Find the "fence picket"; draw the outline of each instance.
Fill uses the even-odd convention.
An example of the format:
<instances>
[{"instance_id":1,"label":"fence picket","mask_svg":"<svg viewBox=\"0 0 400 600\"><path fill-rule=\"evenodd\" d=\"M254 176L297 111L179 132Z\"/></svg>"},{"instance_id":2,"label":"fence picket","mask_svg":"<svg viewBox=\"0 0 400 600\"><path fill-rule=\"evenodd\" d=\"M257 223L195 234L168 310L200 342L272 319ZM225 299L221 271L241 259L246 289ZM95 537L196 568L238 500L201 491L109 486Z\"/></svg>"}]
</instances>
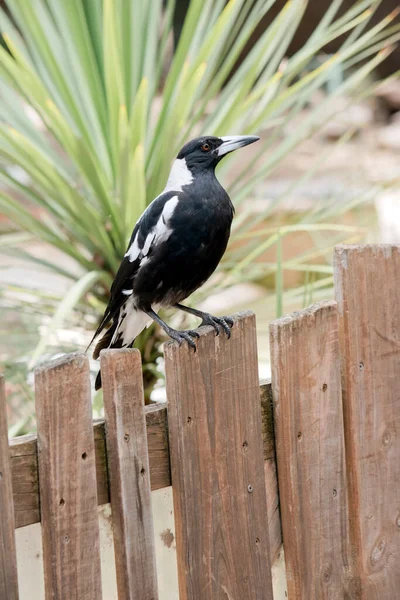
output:
<instances>
[{"instance_id":1,"label":"fence picket","mask_svg":"<svg viewBox=\"0 0 400 600\"><path fill-rule=\"evenodd\" d=\"M19 528L40 521L39 500L39 487L37 461L37 442L35 433L10 440L10 446L15 518L15 526ZM272 562L277 558L282 542L277 481L273 426L271 410L271 383L262 383L260 389L264 450L264 467L267 493L271 556ZM149 453L151 488L154 491L171 485L167 420L167 411L165 403L145 406L148 453ZM110 502L105 443L105 430L104 421L97 420L93 426L95 446L98 505Z\"/></svg>"},{"instance_id":2,"label":"fence picket","mask_svg":"<svg viewBox=\"0 0 400 600\"><path fill-rule=\"evenodd\" d=\"M0 598L3 600L18 600L18 583L15 538L15 532L11 471L9 453L8 432L6 408L5 387L4 377L0 376L0 508Z\"/></svg>"},{"instance_id":3,"label":"fence picket","mask_svg":"<svg viewBox=\"0 0 400 600\"><path fill-rule=\"evenodd\" d=\"M38 458L45 586L46 599L69 600L76 598L84 598L88 600L101 600L100 558L94 445L88 358L83 355L75 354L64 357L36 370L35 377L36 409L38 433Z\"/></svg>"},{"instance_id":4,"label":"fence picket","mask_svg":"<svg viewBox=\"0 0 400 600\"><path fill-rule=\"evenodd\" d=\"M40 521L38 468L37 461L37 438L36 433L16 438L10 441L10 453L12 474L15 522L17 528L26 526ZM167 410L164 402L156 405L149 405L145 407L147 434L147 440L150 463L151 490L157 490L171 485L167 423ZM93 430L95 443L97 490L98 505L109 503L109 487L105 446L105 430L104 421L98 420L93 423Z\"/></svg>"},{"instance_id":5,"label":"fence picket","mask_svg":"<svg viewBox=\"0 0 400 600\"><path fill-rule=\"evenodd\" d=\"M274 405L276 446L281 513L289 598L299 600L344 599L347 586L347 527L346 494L338 332L336 303L323 302L270 323L272 382Z\"/></svg>"},{"instance_id":6,"label":"fence picket","mask_svg":"<svg viewBox=\"0 0 400 600\"><path fill-rule=\"evenodd\" d=\"M106 423L106 441L113 523L114 541L118 592L120 599L157 600L158 596L150 483L150 475L144 402L141 357L139 351L126 349L118 351L104 350L101 354L101 365Z\"/></svg>"},{"instance_id":7,"label":"fence picket","mask_svg":"<svg viewBox=\"0 0 400 600\"><path fill-rule=\"evenodd\" d=\"M195 354L184 344L168 343L165 350L168 405L144 407L140 354L134 350L104 351L101 356L106 422L92 422L88 358L80 354L69 355L35 371L38 434L8 442L4 382L0 376L0 600L19 600L14 528L41 521L46 599L69 600L76 598L102 600L97 504L112 503L119 599L158 600L150 490L173 485L180 600L272 600L270 561L278 555L283 533L289 600L397 599L400 585L400 405L398 387L400 364L400 246L339 246L335 254L335 286L337 302L323 302L273 322L270 329L273 385L259 384L254 314L237 314L230 341L209 328L201 329Z\"/></svg>"},{"instance_id":8,"label":"fence picket","mask_svg":"<svg viewBox=\"0 0 400 600\"><path fill-rule=\"evenodd\" d=\"M335 286L339 312L340 336L342 356L344 420L349 488L350 531L355 574L359 581L358 598L363 600L394 599L399 597L400 579L400 400L399 385L400 363L400 246L338 246L335 255Z\"/></svg>"},{"instance_id":9,"label":"fence picket","mask_svg":"<svg viewBox=\"0 0 400 600\"><path fill-rule=\"evenodd\" d=\"M244 313L236 317L230 341L221 333L217 338L214 331L209 328L202 330L195 354L187 345L167 344L165 350L171 463L175 518L180 600L217 600L224 598L255 600L272 600L268 526L264 472L255 323L254 314Z\"/></svg>"},{"instance_id":10,"label":"fence picket","mask_svg":"<svg viewBox=\"0 0 400 600\"><path fill-rule=\"evenodd\" d=\"M282 533L279 503L279 494L277 476L273 413L273 406L271 382L260 382L260 392L262 423L262 429L264 456L264 468L267 498L268 523L270 543L270 554L271 564L274 564L281 550L282 544Z\"/></svg>"}]
</instances>

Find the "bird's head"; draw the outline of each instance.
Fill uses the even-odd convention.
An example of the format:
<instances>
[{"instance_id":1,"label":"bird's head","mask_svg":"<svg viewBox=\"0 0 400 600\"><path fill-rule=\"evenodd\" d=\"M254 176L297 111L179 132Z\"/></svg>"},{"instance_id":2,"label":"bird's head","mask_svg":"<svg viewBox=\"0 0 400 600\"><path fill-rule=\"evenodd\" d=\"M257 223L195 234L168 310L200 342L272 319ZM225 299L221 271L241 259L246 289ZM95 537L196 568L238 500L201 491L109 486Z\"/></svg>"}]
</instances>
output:
<instances>
[{"instance_id":1,"label":"bird's head","mask_svg":"<svg viewBox=\"0 0 400 600\"><path fill-rule=\"evenodd\" d=\"M204 136L192 140L183 146L177 157L178 161L184 159L188 168L192 173L206 169L214 169L221 159L229 153L259 140L259 136L226 136L222 137L208 136Z\"/></svg>"}]
</instances>

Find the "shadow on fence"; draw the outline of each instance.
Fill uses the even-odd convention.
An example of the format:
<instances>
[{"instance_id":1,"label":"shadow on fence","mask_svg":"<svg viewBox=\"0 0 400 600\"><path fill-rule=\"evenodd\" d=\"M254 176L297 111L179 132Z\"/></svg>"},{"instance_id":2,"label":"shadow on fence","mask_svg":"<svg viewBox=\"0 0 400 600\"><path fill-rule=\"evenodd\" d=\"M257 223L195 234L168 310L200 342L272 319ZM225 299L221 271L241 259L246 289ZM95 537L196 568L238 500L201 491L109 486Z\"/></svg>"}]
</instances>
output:
<instances>
[{"instance_id":1,"label":"shadow on fence","mask_svg":"<svg viewBox=\"0 0 400 600\"><path fill-rule=\"evenodd\" d=\"M150 490L173 485L180 600L272 600L271 566L284 542L289 600L345 599L370 600L396 600L400 583L400 390L400 246L339 246L335 256L335 301L323 302L270 323L272 384L259 385L255 320L251 312L237 314L230 341L203 327L196 352L170 342L165 348L168 405L144 407L140 355L137 350L103 351L101 358L106 422L92 423L88 359L83 355L71 355L36 370L35 387L38 434L8 441L3 380L0 389L0 599L18 599L14 528L41 521L43 545L46 599L101 599L100 558L97 505L111 501L119 599L158 599Z\"/></svg>"}]
</instances>

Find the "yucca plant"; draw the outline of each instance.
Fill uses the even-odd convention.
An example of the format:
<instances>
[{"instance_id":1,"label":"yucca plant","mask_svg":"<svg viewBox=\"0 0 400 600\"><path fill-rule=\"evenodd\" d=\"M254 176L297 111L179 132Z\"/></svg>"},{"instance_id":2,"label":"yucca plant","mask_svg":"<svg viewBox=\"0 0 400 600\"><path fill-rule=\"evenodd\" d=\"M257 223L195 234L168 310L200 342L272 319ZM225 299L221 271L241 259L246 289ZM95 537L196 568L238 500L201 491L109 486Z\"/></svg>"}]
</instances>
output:
<instances>
[{"instance_id":1,"label":"yucca plant","mask_svg":"<svg viewBox=\"0 0 400 600\"><path fill-rule=\"evenodd\" d=\"M241 281L266 282L274 276L277 314L282 312L285 299L305 297L331 286L332 272L327 258L334 243L360 238L360 228L340 225L337 205L322 201L313 211L290 225L275 220L266 223L274 205L254 214L249 200L260 193L262 182L278 165L337 110L337 97L360 98L372 92L369 75L386 56L400 36L392 14L373 27L366 27L380 0L361 0L340 17L336 16L342 0L333 0L315 31L298 53L286 60L286 52L306 8L308 0L289 0L236 69L238 59L262 17L268 12L275 0L191 0L176 51L171 40L175 0L67 0L14 0L8 5L13 19L0 12L0 29L7 48L0 47L0 208L9 221L3 232L2 247L70 280L69 291L57 302L53 297L54 316L32 358L35 362L45 349L49 331L69 322L71 315L90 316L92 325L102 312L112 278L123 255L133 225L147 204L162 190L174 155L185 141L201 132L213 135L257 133L263 136L251 168L232 155L218 172L238 208L231 243L215 278L199 294L200 298L215 290L229 288ZM295 231L309 232L314 247L294 259L284 260L283 243ZM39 258L15 244L16 231L48 244L48 258ZM157 354L157 343L150 329L140 341L150 366ZM326 44L346 33L338 52L316 65L315 59ZM305 273L301 287L285 289L284 274L288 269ZM342 77L337 87L331 86L318 103L313 105L314 94L325 86L340 69ZM23 283L13 290L13 300L23 302ZM275 260L265 258L272 247L276 249ZM59 260L60 252L69 259L66 267ZM283 195L286 199L293 191L290 185ZM356 196L353 206L364 199ZM59 251L53 259L51 247ZM342 212L350 206L341 204Z\"/></svg>"}]
</instances>

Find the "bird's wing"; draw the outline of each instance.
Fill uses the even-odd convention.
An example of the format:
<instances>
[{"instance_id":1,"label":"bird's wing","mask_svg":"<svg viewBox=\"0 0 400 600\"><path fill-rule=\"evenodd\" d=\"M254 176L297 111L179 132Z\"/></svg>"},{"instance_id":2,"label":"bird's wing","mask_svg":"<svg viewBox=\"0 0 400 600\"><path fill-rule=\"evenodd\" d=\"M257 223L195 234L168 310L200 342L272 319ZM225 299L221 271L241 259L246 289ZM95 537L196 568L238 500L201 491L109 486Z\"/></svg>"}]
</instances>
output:
<instances>
[{"instance_id":1,"label":"bird's wing","mask_svg":"<svg viewBox=\"0 0 400 600\"><path fill-rule=\"evenodd\" d=\"M140 218L134 228L127 250L118 270L111 288L109 303L92 339L89 346L93 341L112 319L116 317L122 305L132 293L134 280L141 266L147 262L156 246L167 239L172 231L169 227L169 222L179 200L178 193L170 191L161 194L149 205Z\"/></svg>"}]
</instances>

